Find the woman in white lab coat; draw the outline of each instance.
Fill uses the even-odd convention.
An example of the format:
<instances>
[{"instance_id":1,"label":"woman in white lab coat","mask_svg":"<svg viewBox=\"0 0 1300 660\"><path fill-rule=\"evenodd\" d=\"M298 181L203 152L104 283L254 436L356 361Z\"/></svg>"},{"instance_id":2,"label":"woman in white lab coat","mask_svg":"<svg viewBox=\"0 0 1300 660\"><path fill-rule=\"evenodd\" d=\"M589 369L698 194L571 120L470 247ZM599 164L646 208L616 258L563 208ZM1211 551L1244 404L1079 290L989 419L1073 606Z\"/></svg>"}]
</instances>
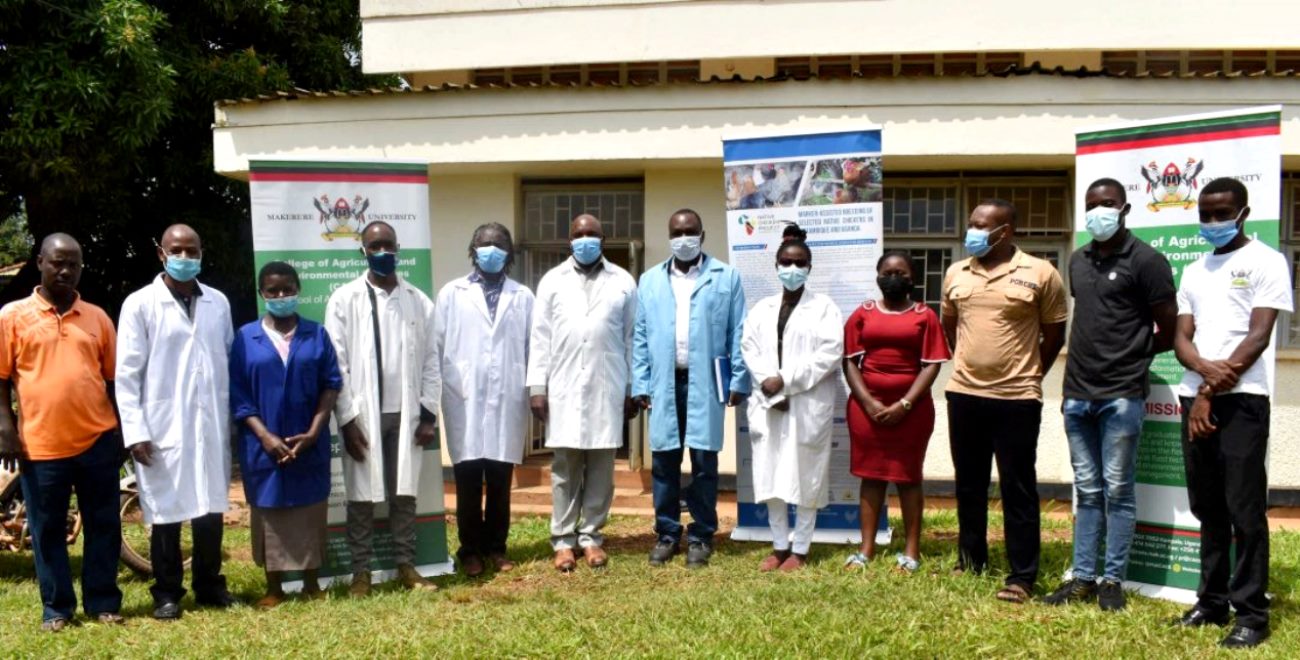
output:
<instances>
[{"instance_id":1,"label":"woman in white lab coat","mask_svg":"<svg viewBox=\"0 0 1300 660\"><path fill-rule=\"evenodd\" d=\"M456 483L460 565L471 578L483 573L485 558L500 571L510 571L514 566L505 553L510 524L510 491L514 465L522 461L529 411L526 384L528 341L534 298L533 292L507 276L515 254L510 230L499 223L486 223L475 230L468 251L474 271L445 285L437 296L436 317L441 319L436 337L443 381L442 412Z\"/></svg>"},{"instance_id":2,"label":"woman in white lab coat","mask_svg":"<svg viewBox=\"0 0 1300 660\"><path fill-rule=\"evenodd\" d=\"M841 312L827 296L807 291L804 285L811 268L811 252L805 241L806 234L793 224L786 229L775 261L784 292L759 301L750 311L745 322L742 350L754 384L747 411L752 453L755 501L767 503L769 524L773 534L773 553L763 560L759 570L795 571L805 566L818 511L828 503L828 476L833 412L840 384L838 365L843 345ZM796 508L796 523L791 537L787 508L792 503Z\"/></svg>"}]
</instances>

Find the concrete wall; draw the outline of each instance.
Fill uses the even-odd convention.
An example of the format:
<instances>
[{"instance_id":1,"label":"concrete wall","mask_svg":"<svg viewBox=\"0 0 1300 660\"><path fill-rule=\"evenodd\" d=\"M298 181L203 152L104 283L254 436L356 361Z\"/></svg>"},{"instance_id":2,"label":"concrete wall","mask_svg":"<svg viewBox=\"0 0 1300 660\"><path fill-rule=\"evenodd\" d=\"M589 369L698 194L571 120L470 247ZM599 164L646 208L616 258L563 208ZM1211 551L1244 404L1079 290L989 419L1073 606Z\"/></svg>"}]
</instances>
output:
<instances>
[{"instance_id":1,"label":"concrete wall","mask_svg":"<svg viewBox=\"0 0 1300 660\"><path fill-rule=\"evenodd\" d=\"M783 131L811 131L874 124L884 127L887 170L943 168L1068 168L1074 163L1075 130L1130 121L1282 103L1284 168L1300 170L1300 85L1288 78L1150 79L1073 78L1043 75L1008 78L942 78L698 84L616 89L594 88L471 90L237 104L217 108L214 129L214 166L217 172L243 177L250 157L323 158L397 158L425 160L435 172L459 174L491 170L554 175L593 169L631 171L720 165L722 138Z\"/></svg>"},{"instance_id":2,"label":"concrete wall","mask_svg":"<svg viewBox=\"0 0 1300 660\"><path fill-rule=\"evenodd\" d=\"M1211 0L1158 0L1137 5L1125 0L1097 0L1088 5L1088 15L1134 20L1104 20L1105 29L1081 29L1078 13L1036 0L983 0L975 12L968 0L772 0L744 2L705 0L361 0L364 71L379 73L600 62L621 62L856 53L880 53L1172 49L1263 49L1295 47L1294 25L1300 22L1300 4L1283 0L1238 0L1225 15L1225 4ZM1223 29L1214 16L1230 17L1232 29ZM509 35L510 47L502 47L501 35Z\"/></svg>"}]
</instances>

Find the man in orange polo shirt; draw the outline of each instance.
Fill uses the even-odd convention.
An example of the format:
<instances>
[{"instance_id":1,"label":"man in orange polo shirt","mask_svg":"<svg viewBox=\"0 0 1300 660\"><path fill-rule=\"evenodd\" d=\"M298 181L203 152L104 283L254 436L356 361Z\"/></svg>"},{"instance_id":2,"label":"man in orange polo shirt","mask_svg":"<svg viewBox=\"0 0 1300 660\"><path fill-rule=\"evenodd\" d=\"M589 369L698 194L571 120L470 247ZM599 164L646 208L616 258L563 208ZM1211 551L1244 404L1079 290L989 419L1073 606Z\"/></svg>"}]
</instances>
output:
<instances>
[{"instance_id":1,"label":"man in orange polo shirt","mask_svg":"<svg viewBox=\"0 0 1300 660\"><path fill-rule=\"evenodd\" d=\"M42 282L30 297L10 303L0 310L0 465L11 469L18 464L31 533L37 574L44 609L42 629L56 633L73 621L77 604L66 542L66 521L72 492L76 490L85 533L81 585L86 615L102 623L119 624L122 594L116 583L121 540L118 494L120 441L113 432L118 423L107 390L114 373L116 339L113 323L101 308L81 300L76 290L82 270L82 252L77 240L65 234L52 234L43 241L38 261ZM11 387L16 387L21 414L17 423L13 411Z\"/></svg>"}]
</instances>

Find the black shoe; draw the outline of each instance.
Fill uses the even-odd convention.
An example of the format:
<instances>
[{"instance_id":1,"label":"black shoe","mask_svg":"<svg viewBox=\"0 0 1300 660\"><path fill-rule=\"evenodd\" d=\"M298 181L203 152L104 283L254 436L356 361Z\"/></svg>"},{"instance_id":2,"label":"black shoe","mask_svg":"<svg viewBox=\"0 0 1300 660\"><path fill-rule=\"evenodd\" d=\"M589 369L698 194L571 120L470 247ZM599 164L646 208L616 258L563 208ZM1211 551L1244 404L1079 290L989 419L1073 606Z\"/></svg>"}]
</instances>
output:
<instances>
[{"instance_id":1,"label":"black shoe","mask_svg":"<svg viewBox=\"0 0 1300 660\"><path fill-rule=\"evenodd\" d=\"M1098 589L1095 582L1072 578L1062 583L1055 591L1040 600L1045 604L1056 606L1069 603L1089 601L1096 597Z\"/></svg>"},{"instance_id":2,"label":"black shoe","mask_svg":"<svg viewBox=\"0 0 1300 660\"><path fill-rule=\"evenodd\" d=\"M153 618L160 620L175 620L180 619L182 615L182 611L179 603L175 601L162 601L157 603L152 614Z\"/></svg>"},{"instance_id":3,"label":"black shoe","mask_svg":"<svg viewBox=\"0 0 1300 660\"><path fill-rule=\"evenodd\" d=\"M687 568L699 568L706 567L713 552L711 545L703 543L691 543L688 548L686 562Z\"/></svg>"},{"instance_id":4,"label":"black shoe","mask_svg":"<svg viewBox=\"0 0 1300 660\"><path fill-rule=\"evenodd\" d=\"M223 589L220 591L200 597L196 596L195 601L197 605L204 607L209 607L221 609L227 609L240 604L240 601L227 590Z\"/></svg>"},{"instance_id":5,"label":"black shoe","mask_svg":"<svg viewBox=\"0 0 1300 660\"><path fill-rule=\"evenodd\" d=\"M679 544L675 541L661 539L651 550L649 554L649 563L653 566L661 566L671 561L679 550Z\"/></svg>"},{"instance_id":6,"label":"black shoe","mask_svg":"<svg viewBox=\"0 0 1300 660\"><path fill-rule=\"evenodd\" d=\"M1126 605L1126 596L1121 584L1119 582L1108 580L1103 580L1097 589L1097 594L1098 604L1101 610L1106 611L1119 611L1125 609Z\"/></svg>"},{"instance_id":7,"label":"black shoe","mask_svg":"<svg viewBox=\"0 0 1300 660\"><path fill-rule=\"evenodd\" d=\"M1219 646L1225 648L1251 648L1257 646L1265 641L1269 637L1270 633L1268 626L1256 629L1238 625L1233 627L1229 635L1220 642Z\"/></svg>"},{"instance_id":8,"label":"black shoe","mask_svg":"<svg viewBox=\"0 0 1300 660\"><path fill-rule=\"evenodd\" d=\"M1219 613L1213 613L1202 609L1198 606L1195 606L1186 612L1178 619L1173 622L1173 625L1181 627L1202 627L1208 625L1223 626L1229 624L1229 617L1226 611Z\"/></svg>"}]
</instances>

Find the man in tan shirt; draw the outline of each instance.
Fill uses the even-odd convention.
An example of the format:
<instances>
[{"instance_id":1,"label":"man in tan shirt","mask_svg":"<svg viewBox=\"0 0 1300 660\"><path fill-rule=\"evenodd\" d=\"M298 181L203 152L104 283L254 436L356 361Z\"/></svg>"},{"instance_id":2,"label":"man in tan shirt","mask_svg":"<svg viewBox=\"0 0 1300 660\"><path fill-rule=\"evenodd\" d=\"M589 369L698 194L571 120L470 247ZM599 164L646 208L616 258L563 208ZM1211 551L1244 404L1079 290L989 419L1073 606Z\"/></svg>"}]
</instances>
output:
<instances>
[{"instance_id":1,"label":"man in tan shirt","mask_svg":"<svg viewBox=\"0 0 1300 660\"><path fill-rule=\"evenodd\" d=\"M954 371L946 389L950 444L955 471L959 526L960 569L981 572L988 562L987 523L991 462L996 457L1004 515L1004 528L1010 571L997 598L1016 603L1027 601L1037 579L1040 548L1040 515L1035 462L1042 407L1041 381L1063 347L1067 314L1065 292L1060 275L1050 263L1020 251L1015 245L1016 208L1008 201L995 199L983 202L972 211L965 243L971 257L949 267L944 280L941 316L947 339L954 347Z\"/></svg>"}]
</instances>

